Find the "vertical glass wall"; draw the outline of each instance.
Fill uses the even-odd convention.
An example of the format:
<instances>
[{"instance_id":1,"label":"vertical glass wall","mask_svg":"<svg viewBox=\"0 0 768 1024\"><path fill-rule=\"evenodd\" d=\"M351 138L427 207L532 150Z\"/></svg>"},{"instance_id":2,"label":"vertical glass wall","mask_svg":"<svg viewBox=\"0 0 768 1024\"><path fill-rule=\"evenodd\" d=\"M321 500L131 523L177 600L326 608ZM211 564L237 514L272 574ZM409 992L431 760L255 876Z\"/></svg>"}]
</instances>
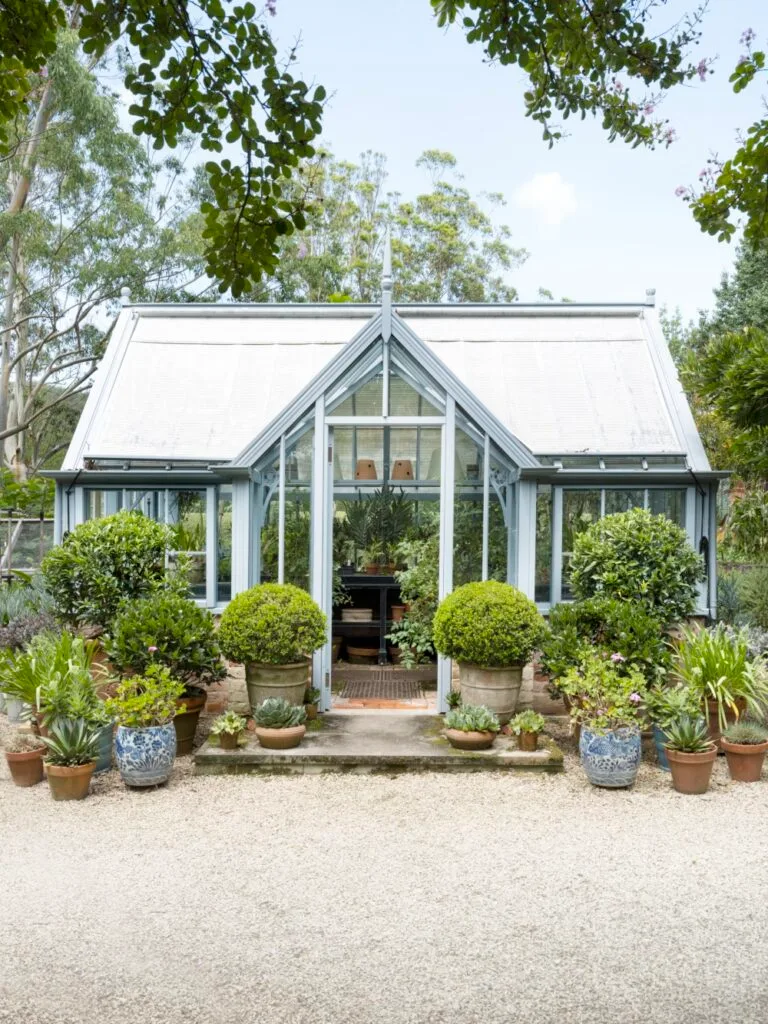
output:
<instances>
[{"instance_id":1,"label":"vertical glass wall","mask_svg":"<svg viewBox=\"0 0 768 1024\"><path fill-rule=\"evenodd\" d=\"M281 582L290 583L308 591L310 587L311 525L311 496L314 441L314 430L305 428L302 432L276 444L260 466L258 473L260 485L256 492L257 507L255 511L259 530L260 558L259 582ZM285 449L284 463L281 468L281 452L283 445Z\"/></svg>"},{"instance_id":2,"label":"vertical glass wall","mask_svg":"<svg viewBox=\"0 0 768 1024\"><path fill-rule=\"evenodd\" d=\"M226 485L219 488L217 511L217 593L216 604L226 604L231 598L232 592L232 485Z\"/></svg>"}]
</instances>

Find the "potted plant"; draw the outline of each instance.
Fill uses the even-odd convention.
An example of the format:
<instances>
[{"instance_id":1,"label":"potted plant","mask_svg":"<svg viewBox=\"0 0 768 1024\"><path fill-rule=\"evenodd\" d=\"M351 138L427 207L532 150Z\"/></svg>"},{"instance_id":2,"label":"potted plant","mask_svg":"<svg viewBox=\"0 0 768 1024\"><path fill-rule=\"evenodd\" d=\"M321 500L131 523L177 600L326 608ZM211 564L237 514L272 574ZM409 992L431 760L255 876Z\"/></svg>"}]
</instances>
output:
<instances>
[{"instance_id":1,"label":"potted plant","mask_svg":"<svg viewBox=\"0 0 768 1024\"><path fill-rule=\"evenodd\" d=\"M570 669L561 681L563 691L570 699L572 719L580 724L579 750L581 762L589 781L594 785L607 788L626 788L634 783L641 760L641 738L640 725L645 697L645 676L635 667L625 674L619 669L623 657L618 651L610 655L593 650L585 653L579 667Z\"/></svg>"},{"instance_id":2,"label":"potted plant","mask_svg":"<svg viewBox=\"0 0 768 1024\"><path fill-rule=\"evenodd\" d=\"M269 697L257 709L254 716L255 722L255 733L260 745L268 749L288 749L298 746L306 732L305 722L306 714L303 707L294 705L284 698L278 697Z\"/></svg>"},{"instance_id":3,"label":"potted plant","mask_svg":"<svg viewBox=\"0 0 768 1024\"><path fill-rule=\"evenodd\" d=\"M157 665L150 665L143 676L133 676L121 681L114 696L105 702L107 711L118 724L115 740L115 755L120 774L126 785L138 787L153 786L166 782L170 775L176 753L176 736L173 721L178 709L178 701L184 689L184 683L173 678L168 668Z\"/></svg>"},{"instance_id":4,"label":"potted plant","mask_svg":"<svg viewBox=\"0 0 768 1024\"><path fill-rule=\"evenodd\" d=\"M545 632L545 625L533 602L514 587L495 581L466 584L458 588L440 603L434 618L434 645L440 653L459 662L461 689L464 701L473 706L484 705L495 713L503 724L508 722L514 712L522 681L522 671Z\"/></svg>"},{"instance_id":5,"label":"potted plant","mask_svg":"<svg viewBox=\"0 0 768 1024\"><path fill-rule=\"evenodd\" d=\"M5 755L14 784L21 787L28 787L37 784L43 780L43 767L42 756L45 749L45 745L40 738L31 734L18 731L7 741L5 748Z\"/></svg>"},{"instance_id":6,"label":"potted plant","mask_svg":"<svg viewBox=\"0 0 768 1024\"><path fill-rule=\"evenodd\" d=\"M544 717L540 714L530 709L519 713L510 721L510 731L517 737L518 747L521 751L533 752L537 750L539 736L544 730L546 723Z\"/></svg>"},{"instance_id":7,"label":"potted plant","mask_svg":"<svg viewBox=\"0 0 768 1024\"><path fill-rule=\"evenodd\" d=\"M174 721L177 738L177 755L186 755L192 751L200 714L205 705L208 685L224 677L226 672L216 634L215 623L212 614L184 596L171 590L164 590L136 600L125 605L114 621L103 644L113 664L121 673L133 672L143 674L152 663L167 667L174 678L183 681L184 687Z\"/></svg>"},{"instance_id":8,"label":"potted plant","mask_svg":"<svg viewBox=\"0 0 768 1024\"><path fill-rule=\"evenodd\" d=\"M647 694L646 707L652 727L652 731L659 767L666 772L670 770L666 752L667 732L668 725L676 721L684 714L694 718L699 715L701 708L700 698L696 692L686 685L652 687Z\"/></svg>"},{"instance_id":9,"label":"potted plant","mask_svg":"<svg viewBox=\"0 0 768 1024\"><path fill-rule=\"evenodd\" d=\"M308 680L308 656L326 643L326 618L317 605L306 592L290 584L262 584L238 594L229 604L222 615L218 637L225 656L245 665L246 682L253 714L268 697L280 697L301 707Z\"/></svg>"},{"instance_id":10,"label":"potted plant","mask_svg":"<svg viewBox=\"0 0 768 1024\"><path fill-rule=\"evenodd\" d=\"M728 726L722 735L721 746L725 753L731 778L735 781L756 782L760 780L763 765L768 747L768 730L760 722L743 719Z\"/></svg>"},{"instance_id":11,"label":"potted plant","mask_svg":"<svg viewBox=\"0 0 768 1024\"><path fill-rule=\"evenodd\" d=\"M313 720L317 719L319 711L319 702L321 695L321 691L313 687L307 687L304 697L304 706L307 720Z\"/></svg>"},{"instance_id":12,"label":"potted plant","mask_svg":"<svg viewBox=\"0 0 768 1024\"><path fill-rule=\"evenodd\" d=\"M457 749L474 751L490 749L501 726L498 718L488 707L463 704L445 715L445 735L451 745Z\"/></svg>"},{"instance_id":13,"label":"potted plant","mask_svg":"<svg viewBox=\"0 0 768 1024\"><path fill-rule=\"evenodd\" d=\"M456 710L462 703L462 695L460 691L452 689L448 693L446 697L446 702L450 710Z\"/></svg>"},{"instance_id":14,"label":"potted plant","mask_svg":"<svg viewBox=\"0 0 768 1024\"><path fill-rule=\"evenodd\" d=\"M702 794L708 789L714 762L717 756L717 745L711 740L705 719L683 715L678 719L668 724L666 728L667 741L666 749L672 777L672 783L675 790L685 794Z\"/></svg>"},{"instance_id":15,"label":"potted plant","mask_svg":"<svg viewBox=\"0 0 768 1024\"><path fill-rule=\"evenodd\" d=\"M211 727L211 734L219 738L220 749L234 750L238 748L240 737L247 726L246 719L231 710L219 716L213 723Z\"/></svg>"},{"instance_id":16,"label":"potted plant","mask_svg":"<svg viewBox=\"0 0 768 1024\"><path fill-rule=\"evenodd\" d=\"M84 799L88 794L99 748L98 730L82 719L61 719L51 724L48 736L41 738L47 749L44 762L52 799L59 801Z\"/></svg>"}]
</instances>

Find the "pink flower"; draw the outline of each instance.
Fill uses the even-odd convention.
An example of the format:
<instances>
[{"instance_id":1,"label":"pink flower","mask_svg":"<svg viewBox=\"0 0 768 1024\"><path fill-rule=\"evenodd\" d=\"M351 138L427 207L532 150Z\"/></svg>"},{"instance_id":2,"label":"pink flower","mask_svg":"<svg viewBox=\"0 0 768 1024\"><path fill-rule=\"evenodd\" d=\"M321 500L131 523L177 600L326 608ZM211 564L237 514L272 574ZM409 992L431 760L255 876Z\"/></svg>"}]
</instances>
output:
<instances>
[{"instance_id":1,"label":"pink flower","mask_svg":"<svg viewBox=\"0 0 768 1024\"><path fill-rule=\"evenodd\" d=\"M638 693L634 692L629 695L629 700L634 703L640 703L642 699Z\"/></svg>"},{"instance_id":2,"label":"pink flower","mask_svg":"<svg viewBox=\"0 0 768 1024\"><path fill-rule=\"evenodd\" d=\"M611 661L615 663L622 663L626 661L625 657L619 653L615 653L611 655Z\"/></svg>"},{"instance_id":3,"label":"pink flower","mask_svg":"<svg viewBox=\"0 0 768 1024\"><path fill-rule=\"evenodd\" d=\"M675 190L675 195L678 197L683 197L687 196L688 192L687 187L680 185Z\"/></svg>"},{"instance_id":4,"label":"pink flower","mask_svg":"<svg viewBox=\"0 0 768 1024\"><path fill-rule=\"evenodd\" d=\"M696 71L701 81L705 81L707 76L708 71L708 67L706 59L702 59L697 66Z\"/></svg>"},{"instance_id":5,"label":"pink flower","mask_svg":"<svg viewBox=\"0 0 768 1024\"><path fill-rule=\"evenodd\" d=\"M647 102L643 108L643 114L647 117L653 114L655 110L655 106L652 102Z\"/></svg>"},{"instance_id":6,"label":"pink flower","mask_svg":"<svg viewBox=\"0 0 768 1024\"><path fill-rule=\"evenodd\" d=\"M149 653L154 653L158 650L157 646L151 645L147 648Z\"/></svg>"}]
</instances>

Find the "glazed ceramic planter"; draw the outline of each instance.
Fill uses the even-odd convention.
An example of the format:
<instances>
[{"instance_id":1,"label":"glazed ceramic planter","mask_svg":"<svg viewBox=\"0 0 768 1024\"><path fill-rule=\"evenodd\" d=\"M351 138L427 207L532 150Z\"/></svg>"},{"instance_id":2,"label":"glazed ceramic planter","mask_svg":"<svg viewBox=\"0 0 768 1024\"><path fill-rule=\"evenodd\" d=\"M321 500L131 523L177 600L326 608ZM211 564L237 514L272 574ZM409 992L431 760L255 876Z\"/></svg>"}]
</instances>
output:
<instances>
[{"instance_id":1,"label":"glazed ceramic planter","mask_svg":"<svg viewBox=\"0 0 768 1024\"><path fill-rule=\"evenodd\" d=\"M756 782L760 780L764 761L768 747L768 742L757 744L737 744L721 738L721 747L725 753L730 775L734 781L747 782Z\"/></svg>"},{"instance_id":2,"label":"glazed ceramic planter","mask_svg":"<svg viewBox=\"0 0 768 1024\"><path fill-rule=\"evenodd\" d=\"M177 739L176 756L182 756L192 753L194 741L201 712L205 705L207 697L207 693L203 688L191 686L177 702L177 708L185 707L185 711L178 711L173 721Z\"/></svg>"},{"instance_id":3,"label":"glazed ceramic planter","mask_svg":"<svg viewBox=\"0 0 768 1024\"><path fill-rule=\"evenodd\" d=\"M110 723L100 728L98 732L99 738L99 746L94 773L99 774L110 770L112 766L114 733L114 724Z\"/></svg>"},{"instance_id":4,"label":"glazed ceramic planter","mask_svg":"<svg viewBox=\"0 0 768 1024\"><path fill-rule=\"evenodd\" d=\"M143 728L131 728L118 725L115 738L115 758L122 778L126 785L137 787L153 786L166 782L170 775L176 753L176 733L172 722L161 726L154 726Z\"/></svg>"},{"instance_id":5,"label":"glazed ceramic planter","mask_svg":"<svg viewBox=\"0 0 768 1024\"><path fill-rule=\"evenodd\" d=\"M496 733L491 731L467 731L455 729L446 729L445 734L450 744L457 749L472 751L489 749L493 744Z\"/></svg>"},{"instance_id":6,"label":"glazed ceramic planter","mask_svg":"<svg viewBox=\"0 0 768 1024\"><path fill-rule=\"evenodd\" d=\"M20 787L30 787L43 781L44 774L42 757L45 749L41 748L35 751L7 752L5 755L14 784Z\"/></svg>"},{"instance_id":7,"label":"glazed ceramic planter","mask_svg":"<svg viewBox=\"0 0 768 1024\"><path fill-rule=\"evenodd\" d=\"M538 747L539 732L522 731L517 738L517 745L519 750L529 752L535 752Z\"/></svg>"},{"instance_id":8,"label":"glazed ceramic planter","mask_svg":"<svg viewBox=\"0 0 768 1024\"><path fill-rule=\"evenodd\" d=\"M222 732L218 734L219 736L219 743L220 749L229 750L234 750L238 749L241 732L233 733Z\"/></svg>"},{"instance_id":9,"label":"glazed ceramic planter","mask_svg":"<svg viewBox=\"0 0 768 1024\"><path fill-rule=\"evenodd\" d=\"M306 727L302 724L297 726L280 729L267 728L255 726L255 734L260 745L267 749L289 749L299 745L306 732Z\"/></svg>"},{"instance_id":10,"label":"glazed ceramic planter","mask_svg":"<svg viewBox=\"0 0 768 1024\"><path fill-rule=\"evenodd\" d=\"M465 705L485 706L497 716L501 724L506 724L514 714L522 682L523 665L495 668L488 668L468 663L460 663L459 667L462 698Z\"/></svg>"},{"instance_id":11,"label":"glazed ceramic planter","mask_svg":"<svg viewBox=\"0 0 768 1024\"><path fill-rule=\"evenodd\" d=\"M666 748L667 736L658 724L654 724L652 728L652 733L656 751L659 767L666 772L670 771Z\"/></svg>"},{"instance_id":12,"label":"glazed ceramic planter","mask_svg":"<svg viewBox=\"0 0 768 1024\"><path fill-rule=\"evenodd\" d=\"M84 799L88 794L96 762L91 760L88 764L66 767L45 763L45 770L48 780L51 795L55 801L79 800Z\"/></svg>"},{"instance_id":13,"label":"glazed ceramic planter","mask_svg":"<svg viewBox=\"0 0 768 1024\"><path fill-rule=\"evenodd\" d=\"M309 662L302 662L285 665L271 665L251 662L245 664L246 685L253 714L267 698L282 698L297 706L302 706L309 675Z\"/></svg>"},{"instance_id":14,"label":"glazed ceramic planter","mask_svg":"<svg viewBox=\"0 0 768 1024\"><path fill-rule=\"evenodd\" d=\"M641 760L641 733L636 727L624 727L600 733L583 723L579 740L579 749L582 765L589 780L593 785L605 788L625 788L634 784Z\"/></svg>"},{"instance_id":15,"label":"glazed ceramic planter","mask_svg":"<svg viewBox=\"0 0 768 1024\"><path fill-rule=\"evenodd\" d=\"M671 771L673 788L677 791L684 794L696 795L705 793L709 787L713 766L717 756L717 747L713 744L710 750L699 753L684 753L667 748L667 755Z\"/></svg>"}]
</instances>

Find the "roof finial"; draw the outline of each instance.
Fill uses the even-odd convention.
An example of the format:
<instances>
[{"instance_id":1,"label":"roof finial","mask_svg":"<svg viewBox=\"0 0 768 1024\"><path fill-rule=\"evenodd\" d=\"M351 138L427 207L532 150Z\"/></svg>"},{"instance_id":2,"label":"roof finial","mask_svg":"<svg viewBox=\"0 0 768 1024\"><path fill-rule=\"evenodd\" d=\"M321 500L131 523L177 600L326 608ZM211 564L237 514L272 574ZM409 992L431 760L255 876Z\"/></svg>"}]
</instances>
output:
<instances>
[{"instance_id":1,"label":"roof finial","mask_svg":"<svg viewBox=\"0 0 768 1024\"><path fill-rule=\"evenodd\" d=\"M126 285L121 288L120 293L120 297L121 305L126 306L130 304L131 296L131 289Z\"/></svg>"},{"instance_id":2,"label":"roof finial","mask_svg":"<svg viewBox=\"0 0 768 1024\"><path fill-rule=\"evenodd\" d=\"M646 290L645 305L650 306L655 306L656 298L656 288L648 288Z\"/></svg>"},{"instance_id":3,"label":"roof finial","mask_svg":"<svg viewBox=\"0 0 768 1024\"><path fill-rule=\"evenodd\" d=\"M381 287L382 291L381 302L382 335L385 341L388 341L391 335L392 295L393 282L392 277L391 242L391 227L388 223L386 230L384 246Z\"/></svg>"}]
</instances>

